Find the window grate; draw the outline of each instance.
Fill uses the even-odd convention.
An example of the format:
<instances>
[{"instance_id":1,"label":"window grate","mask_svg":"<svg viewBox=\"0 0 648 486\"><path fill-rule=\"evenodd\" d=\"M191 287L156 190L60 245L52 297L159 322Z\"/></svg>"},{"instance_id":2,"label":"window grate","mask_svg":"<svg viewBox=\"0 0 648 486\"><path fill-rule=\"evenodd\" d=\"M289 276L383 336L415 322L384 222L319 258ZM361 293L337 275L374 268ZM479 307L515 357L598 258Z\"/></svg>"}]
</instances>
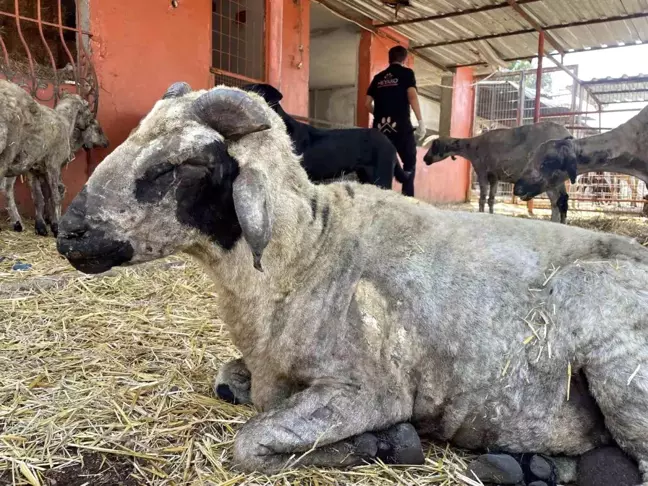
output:
<instances>
[{"instance_id":1,"label":"window grate","mask_svg":"<svg viewBox=\"0 0 648 486\"><path fill-rule=\"evenodd\" d=\"M212 0L212 71L216 76L216 84L225 84L237 86L252 82L263 82L265 74L265 1L259 0Z\"/></svg>"},{"instance_id":2,"label":"window grate","mask_svg":"<svg viewBox=\"0 0 648 486\"><path fill-rule=\"evenodd\" d=\"M63 92L76 92L89 102L95 114L98 106L98 85L89 50L90 32L82 28L81 14L88 9L87 0L33 0L28 2L21 0L0 0L0 75L6 79L22 86L35 98L39 101L56 105Z\"/></svg>"}]
</instances>

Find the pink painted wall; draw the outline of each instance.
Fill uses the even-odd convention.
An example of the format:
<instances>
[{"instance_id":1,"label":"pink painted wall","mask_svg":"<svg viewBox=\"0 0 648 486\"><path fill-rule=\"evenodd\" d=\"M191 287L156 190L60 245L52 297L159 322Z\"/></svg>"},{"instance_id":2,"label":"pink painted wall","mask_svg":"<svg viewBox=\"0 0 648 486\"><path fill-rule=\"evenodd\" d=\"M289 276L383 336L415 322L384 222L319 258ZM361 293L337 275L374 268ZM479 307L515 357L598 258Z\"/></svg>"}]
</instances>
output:
<instances>
[{"instance_id":1,"label":"pink painted wall","mask_svg":"<svg viewBox=\"0 0 648 486\"><path fill-rule=\"evenodd\" d=\"M195 89L204 89L213 86L212 76L209 71L211 63L211 30L212 6L209 0L180 1L177 8L173 8L170 1L148 2L141 1L129 2L127 8L123 3L112 0L91 0L90 5L90 30L93 34L92 45L93 60L101 89L98 118L111 143L107 150L97 151L97 157L93 159L93 168L112 150L124 141L130 132L163 94L170 84L177 81L186 81Z\"/></svg>"},{"instance_id":2,"label":"pink painted wall","mask_svg":"<svg viewBox=\"0 0 648 486\"><path fill-rule=\"evenodd\" d=\"M308 117L308 97L310 45L310 0L266 0L267 12L266 16L267 72L267 82L281 91L283 95L282 106L289 113L300 116Z\"/></svg>"},{"instance_id":3,"label":"pink painted wall","mask_svg":"<svg viewBox=\"0 0 648 486\"><path fill-rule=\"evenodd\" d=\"M415 197L432 202L463 202L469 199L471 179L471 165L468 160L458 157L454 160L449 158L428 167L423 161L423 157L427 151L428 147L418 149L417 170L415 185ZM474 110L474 99L473 72L472 68L458 68L454 76L450 136L457 137L471 137L472 133Z\"/></svg>"}]
</instances>

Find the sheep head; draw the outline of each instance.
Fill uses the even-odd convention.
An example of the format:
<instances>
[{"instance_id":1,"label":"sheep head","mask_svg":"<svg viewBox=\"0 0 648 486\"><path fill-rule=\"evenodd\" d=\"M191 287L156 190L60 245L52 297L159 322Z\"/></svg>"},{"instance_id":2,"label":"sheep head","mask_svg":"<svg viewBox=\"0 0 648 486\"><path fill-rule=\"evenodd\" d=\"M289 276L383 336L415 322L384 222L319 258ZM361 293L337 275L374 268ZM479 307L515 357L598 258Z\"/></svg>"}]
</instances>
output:
<instances>
[{"instance_id":1,"label":"sheep head","mask_svg":"<svg viewBox=\"0 0 648 486\"><path fill-rule=\"evenodd\" d=\"M75 268L87 273L100 273L114 266L149 261L208 242L222 252L230 251L242 237L252 250L254 266L261 271L261 256L272 235L272 215L266 171L267 157L254 157L258 150L273 143L268 130L272 128L273 112L261 98L234 88L217 87L205 92L194 92L173 84L131 135L100 164L72 203L61 221L57 247Z\"/></svg>"},{"instance_id":2,"label":"sheep head","mask_svg":"<svg viewBox=\"0 0 648 486\"><path fill-rule=\"evenodd\" d=\"M520 179L515 183L514 190L515 195L526 201L546 191L548 187L553 187L568 179L573 183L576 183L577 169L577 157L573 137L569 136L563 139L550 140L540 145L533 153Z\"/></svg>"},{"instance_id":3,"label":"sheep head","mask_svg":"<svg viewBox=\"0 0 648 486\"><path fill-rule=\"evenodd\" d=\"M424 161L428 166L435 163L450 157L454 160L460 149L460 144L459 139L448 137L439 137L433 141L430 147L424 157Z\"/></svg>"}]
</instances>

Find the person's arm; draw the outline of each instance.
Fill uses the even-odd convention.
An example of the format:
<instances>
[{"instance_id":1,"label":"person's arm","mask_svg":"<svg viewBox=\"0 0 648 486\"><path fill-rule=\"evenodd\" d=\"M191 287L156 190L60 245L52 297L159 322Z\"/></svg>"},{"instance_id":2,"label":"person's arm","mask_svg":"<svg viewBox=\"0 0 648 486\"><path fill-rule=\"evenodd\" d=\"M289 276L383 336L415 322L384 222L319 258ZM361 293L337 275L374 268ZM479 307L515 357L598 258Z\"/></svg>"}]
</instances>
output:
<instances>
[{"instance_id":1,"label":"person's arm","mask_svg":"<svg viewBox=\"0 0 648 486\"><path fill-rule=\"evenodd\" d=\"M426 128L422 116L418 95L416 85L416 81L414 72L410 70L411 76L408 82L407 95L409 103L415 115L418 122L418 126L415 131L415 135L421 142L425 136L426 132Z\"/></svg>"},{"instance_id":2,"label":"person's arm","mask_svg":"<svg viewBox=\"0 0 648 486\"><path fill-rule=\"evenodd\" d=\"M417 120L419 123L422 119L421 111L419 101L418 95L417 91L415 87L410 87L407 91L408 100L412 109L413 110Z\"/></svg>"},{"instance_id":3,"label":"person's arm","mask_svg":"<svg viewBox=\"0 0 648 486\"><path fill-rule=\"evenodd\" d=\"M365 106L369 113L373 114L374 112L374 100L372 96L368 95L366 97Z\"/></svg>"}]
</instances>

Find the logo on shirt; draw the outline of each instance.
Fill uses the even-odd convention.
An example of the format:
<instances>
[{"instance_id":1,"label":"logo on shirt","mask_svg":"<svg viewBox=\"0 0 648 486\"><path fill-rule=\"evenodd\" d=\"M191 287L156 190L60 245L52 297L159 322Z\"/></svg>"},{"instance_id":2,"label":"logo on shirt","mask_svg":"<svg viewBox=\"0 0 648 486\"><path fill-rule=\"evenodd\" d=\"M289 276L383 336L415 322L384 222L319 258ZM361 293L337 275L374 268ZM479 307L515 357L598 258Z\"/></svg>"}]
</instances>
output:
<instances>
[{"instance_id":1,"label":"logo on shirt","mask_svg":"<svg viewBox=\"0 0 648 486\"><path fill-rule=\"evenodd\" d=\"M391 73L386 73L384 78L376 83L378 88L385 87L389 87L398 86L399 79L394 77Z\"/></svg>"},{"instance_id":2,"label":"logo on shirt","mask_svg":"<svg viewBox=\"0 0 648 486\"><path fill-rule=\"evenodd\" d=\"M397 122L395 121L391 122L391 117L383 117L379 123L377 124L377 128L383 133L395 133L397 132L396 125L397 127Z\"/></svg>"}]
</instances>

